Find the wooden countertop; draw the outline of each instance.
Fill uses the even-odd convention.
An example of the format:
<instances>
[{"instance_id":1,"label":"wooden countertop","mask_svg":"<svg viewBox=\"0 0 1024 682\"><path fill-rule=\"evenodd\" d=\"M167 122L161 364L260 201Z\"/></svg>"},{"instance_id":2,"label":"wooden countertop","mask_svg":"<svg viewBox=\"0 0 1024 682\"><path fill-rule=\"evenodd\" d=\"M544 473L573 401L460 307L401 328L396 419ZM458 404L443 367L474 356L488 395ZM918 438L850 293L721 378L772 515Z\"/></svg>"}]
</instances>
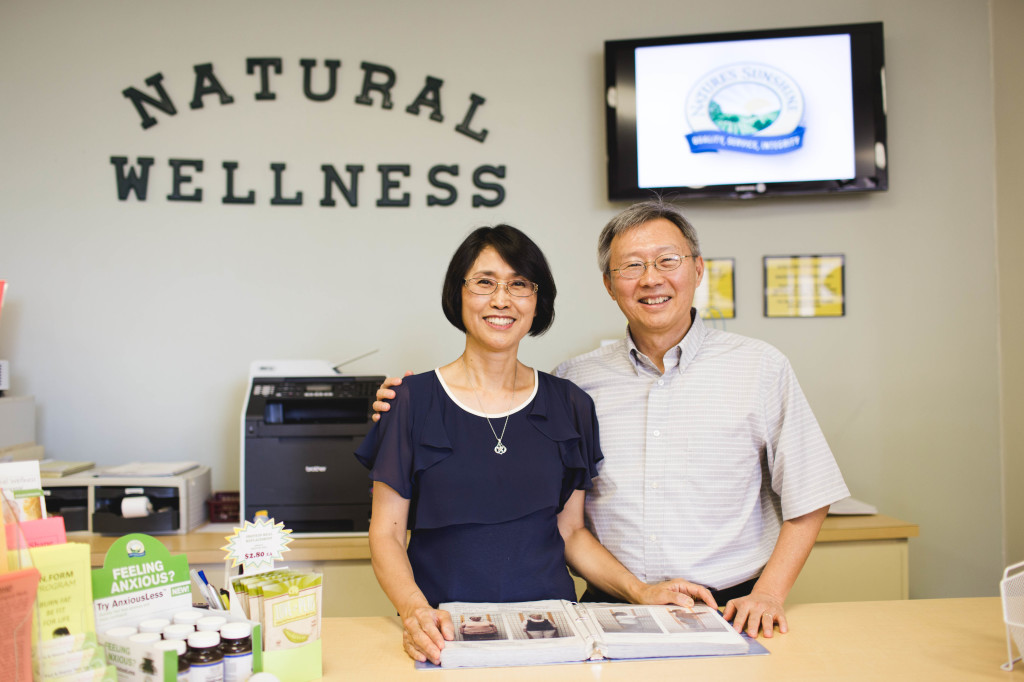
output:
<instances>
[{"instance_id":1,"label":"wooden countertop","mask_svg":"<svg viewBox=\"0 0 1024 682\"><path fill-rule=\"evenodd\" d=\"M306 537L298 536L287 546L291 550L285 553L285 560L293 562L322 561L370 560L367 536L345 537ZM156 535L172 554L185 553L191 565L224 563L226 553L221 548L228 544L226 537L232 532L211 532L205 527L201 527L187 535ZM118 537L97 535L84 532L68 533L68 541L89 543L91 547L91 562L94 567L102 566L106 552Z\"/></svg>"},{"instance_id":2,"label":"wooden countertop","mask_svg":"<svg viewBox=\"0 0 1024 682\"><path fill-rule=\"evenodd\" d=\"M838 542L861 541L895 539L906 539L919 536L919 525L896 519L885 515L877 514L875 515L841 516L827 516L817 538L817 542Z\"/></svg>"},{"instance_id":3,"label":"wooden countertop","mask_svg":"<svg viewBox=\"0 0 1024 682\"><path fill-rule=\"evenodd\" d=\"M882 515L866 516L830 516L826 518L818 538L818 542L840 542L874 540L898 540L918 536L919 529L917 525ZM288 546L291 550L285 554L286 560L292 562L366 560L370 558L367 536L312 537L298 536ZM204 526L186 535L163 535L157 536L173 554L185 553L191 565L223 563L226 554L221 548L227 544L226 536L232 533L224 523L216 526ZM94 567L101 566L106 553L118 536L104 536L81 532L68 533L68 541L85 542L91 545L91 562Z\"/></svg>"},{"instance_id":4,"label":"wooden countertop","mask_svg":"<svg viewBox=\"0 0 1024 682\"><path fill-rule=\"evenodd\" d=\"M401 627L397 618L325 618L323 630L323 680L375 680L433 682L503 682L521 680L556 679L562 682L593 681L608 682L671 679L758 680L930 680L1024 680L1024 663L1018 663L1012 673L1001 671L1000 665L1008 661L1000 598L985 598L798 604L787 610L790 633L759 640L771 653L766 656L674 659L485 669L417 671L401 648Z\"/></svg>"}]
</instances>

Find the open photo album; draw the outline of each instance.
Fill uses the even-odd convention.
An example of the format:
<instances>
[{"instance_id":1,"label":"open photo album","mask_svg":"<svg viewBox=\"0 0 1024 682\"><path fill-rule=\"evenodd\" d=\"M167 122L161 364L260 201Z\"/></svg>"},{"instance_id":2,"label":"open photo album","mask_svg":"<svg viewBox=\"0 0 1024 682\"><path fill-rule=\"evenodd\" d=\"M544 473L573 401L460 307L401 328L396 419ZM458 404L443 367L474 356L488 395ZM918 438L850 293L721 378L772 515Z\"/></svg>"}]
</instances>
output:
<instances>
[{"instance_id":1,"label":"open photo album","mask_svg":"<svg viewBox=\"0 0 1024 682\"><path fill-rule=\"evenodd\" d=\"M702 604L691 607L598 603L576 603L559 600L512 603L443 603L440 608L450 613L455 627L455 640L446 643L441 656L441 667L486 667L564 663L597 660L697 656L738 655L766 652L754 642L755 652L751 651L751 641L738 634L716 610Z\"/></svg>"}]
</instances>

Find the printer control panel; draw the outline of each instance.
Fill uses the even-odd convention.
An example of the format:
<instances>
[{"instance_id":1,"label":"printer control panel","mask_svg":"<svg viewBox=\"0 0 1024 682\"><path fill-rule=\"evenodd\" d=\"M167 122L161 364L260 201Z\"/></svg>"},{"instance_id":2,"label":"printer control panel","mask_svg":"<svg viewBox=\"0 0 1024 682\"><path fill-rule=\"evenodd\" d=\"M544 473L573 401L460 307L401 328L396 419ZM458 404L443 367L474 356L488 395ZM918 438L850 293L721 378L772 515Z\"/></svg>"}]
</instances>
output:
<instances>
[{"instance_id":1,"label":"printer control panel","mask_svg":"<svg viewBox=\"0 0 1024 682\"><path fill-rule=\"evenodd\" d=\"M296 435L291 433L281 433L281 427L295 427L290 429L304 431L299 425L318 425L329 430L351 431L347 425L368 424L372 413L372 404L378 387L383 380L382 376L365 376L359 377L340 376L336 377L253 377L245 414L245 433L252 434L262 431L269 436L268 426L277 436Z\"/></svg>"},{"instance_id":2,"label":"printer control panel","mask_svg":"<svg viewBox=\"0 0 1024 682\"><path fill-rule=\"evenodd\" d=\"M254 397L271 398L341 398L374 396L379 385L367 380L325 383L312 383L288 381L262 381L258 379L253 384L252 394Z\"/></svg>"}]
</instances>

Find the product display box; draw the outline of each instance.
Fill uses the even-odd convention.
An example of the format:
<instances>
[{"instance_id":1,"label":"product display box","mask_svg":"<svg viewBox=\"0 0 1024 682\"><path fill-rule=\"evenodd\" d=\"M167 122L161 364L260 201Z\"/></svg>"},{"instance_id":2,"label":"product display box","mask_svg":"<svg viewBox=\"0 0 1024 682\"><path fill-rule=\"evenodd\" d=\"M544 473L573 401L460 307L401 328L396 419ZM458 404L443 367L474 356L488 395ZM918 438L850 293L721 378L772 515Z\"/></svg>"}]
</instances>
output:
<instances>
[{"instance_id":1,"label":"product display box","mask_svg":"<svg viewBox=\"0 0 1024 682\"><path fill-rule=\"evenodd\" d=\"M94 569L92 575L93 604L97 637L105 649L108 662L117 668L119 682L140 681L176 682L178 673L177 654L173 651L164 651L154 646L155 642L136 636L135 631L142 621L161 619L174 622L175 616L195 611L195 617L215 615L222 616L229 622L241 621L249 623L252 628L254 673L264 670L261 642L261 625L229 611L193 609L191 601L191 584L187 558L183 555L172 555L158 539L139 533L127 535L116 541L108 551L102 568Z\"/></svg>"},{"instance_id":2,"label":"product display box","mask_svg":"<svg viewBox=\"0 0 1024 682\"><path fill-rule=\"evenodd\" d=\"M280 568L237 577L231 581L231 611L238 619L247 618L260 623L262 635L263 670L274 674L283 682L308 682L322 677L322 574Z\"/></svg>"}]
</instances>

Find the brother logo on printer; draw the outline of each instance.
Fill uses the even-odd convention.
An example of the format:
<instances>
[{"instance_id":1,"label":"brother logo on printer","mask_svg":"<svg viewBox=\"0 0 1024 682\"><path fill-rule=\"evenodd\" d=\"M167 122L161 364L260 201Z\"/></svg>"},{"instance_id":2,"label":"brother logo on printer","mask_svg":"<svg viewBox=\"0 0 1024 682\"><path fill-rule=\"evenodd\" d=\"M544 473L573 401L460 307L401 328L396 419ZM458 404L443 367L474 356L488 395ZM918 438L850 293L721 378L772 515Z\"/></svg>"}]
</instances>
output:
<instances>
[{"instance_id":1,"label":"brother logo on printer","mask_svg":"<svg viewBox=\"0 0 1024 682\"><path fill-rule=\"evenodd\" d=\"M786 73L772 66L754 63L738 63L717 68L700 79L687 96L685 113L692 132L686 136L692 153L731 151L762 155L792 152L802 148L804 131L803 127L804 99L798 84Z\"/></svg>"},{"instance_id":2,"label":"brother logo on printer","mask_svg":"<svg viewBox=\"0 0 1024 682\"><path fill-rule=\"evenodd\" d=\"M317 473L326 472L326 466L305 466L305 471L308 473Z\"/></svg>"}]
</instances>

